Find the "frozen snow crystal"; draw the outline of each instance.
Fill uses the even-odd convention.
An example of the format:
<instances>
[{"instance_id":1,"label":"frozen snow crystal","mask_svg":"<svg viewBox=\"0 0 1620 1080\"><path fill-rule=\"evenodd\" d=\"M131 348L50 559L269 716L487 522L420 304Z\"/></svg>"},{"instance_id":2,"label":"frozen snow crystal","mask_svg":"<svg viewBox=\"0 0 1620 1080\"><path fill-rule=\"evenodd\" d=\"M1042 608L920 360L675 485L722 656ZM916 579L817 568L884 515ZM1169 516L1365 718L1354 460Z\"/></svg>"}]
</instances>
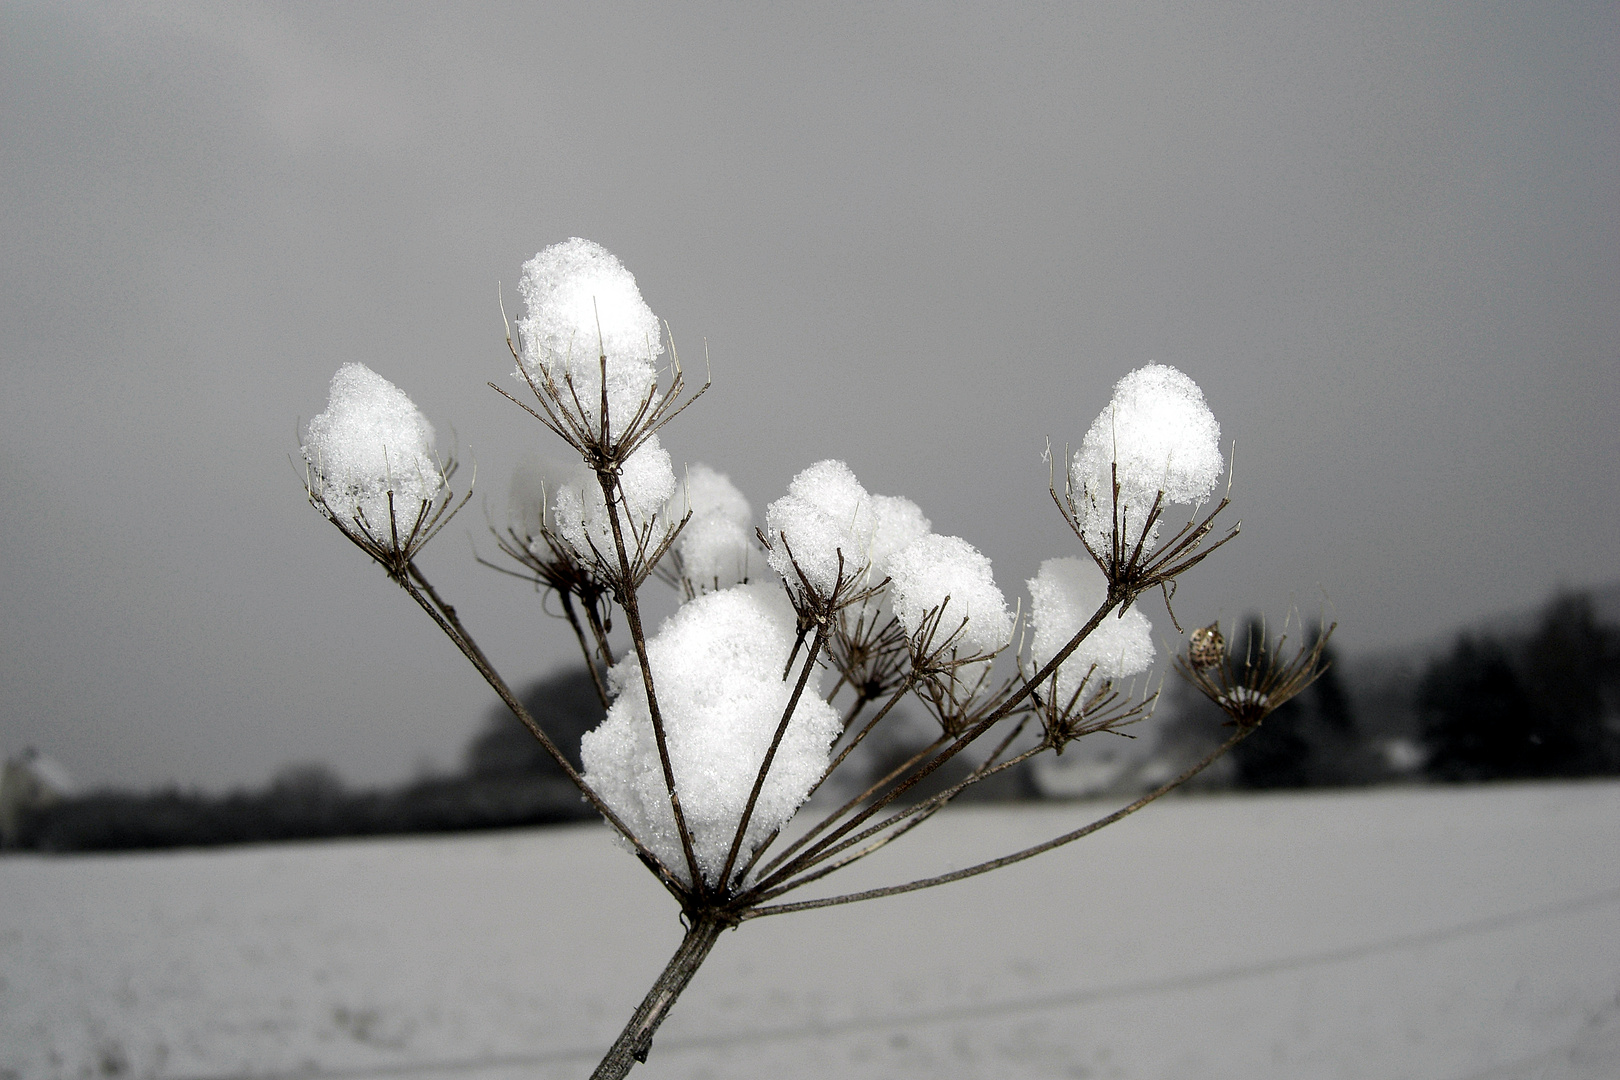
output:
<instances>
[{"instance_id":1,"label":"frozen snow crystal","mask_svg":"<svg viewBox=\"0 0 1620 1080\"><path fill-rule=\"evenodd\" d=\"M935 641L936 646L956 631L965 617L967 623L952 645L960 656L994 654L1010 642L1013 624L1003 595L994 582L989 559L960 537L926 534L889 557L888 564L895 613L908 633L915 634L931 609L945 604Z\"/></svg>"},{"instance_id":2,"label":"frozen snow crystal","mask_svg":"<svg viewBox=\"0 0 1620 1080\"><path fill-rule=\"evenodd\" d=\"M1127 546L1133 546L1141 535L1141 524L1161 490L1166 504L1203 502L1215 488L1225 467L1219 447L1220 429L1197 384L1179 370L1165 365L1148 365L1127 374L1116 384L1112 400L1093 423L1071 461L1071 482L1082 504L1082 527L1092 547L1105 554L1110 544L1114 518L1111 464L1118 466L1120 512ZM1150 548L1157 529L1148 536Z\"/></svg>"},{"instance_id":3,"label":"frozen snow crystal","mask_svg":"<svg viewBox=\"0 0 1620 1080\"><path fill-rule=\"evenodd\" d=\"M669 456L653 435L624 462L618 477L622 500L618 511L626 549L633 555L639 535L650 524L654 526L649 548L661 541L661 512L677 485ZM582 463L557 491L551 507L558 533L582 558L590 559L592 546L615 566L616 549L606 504L596 473Z\"/></svg>"},{"instance_id":4,"label":"frozen snow crystal","mask_svg":"<svg viewBox=\"0 0 1620 1080\"><path fill-rule=\"evenodd\" d=\"M519 289L527 305L527 315L520 321L522 362L530 378L539 386L548 377L554 381L563 408L580 418L591 431L599 431L602 384L601 356L605 355L611 436L619 433L656 385L655 359L664 351L659 323L639 292L634 278L611 252L588 240L573 238L545 249L524 265Z\"/></svg>"},{"instance_id":5,"label":"frozen snow crystal","mask_svg":"<svg viewBox=\"0 0 1620 1080\"><path fill-rule=\"evenodd\" d=\"M751 505L729 478L705 465L699 464L690 467L685 478L671 500L666 515L671 522L677 522L689 511L691 515L675 544L686 578L701 592L732 586L748 578L750 560L756 550Z\"/></svg>"},{"instance_id":6,"label":"frozen snow crystal","mask_svg":"<svg viewBox=\"0 0 1620 1080\"><path fill-rule=\"evenodd\" d=\"M1080 630L1107 598L1107 583L1102 572L1090 558L1056 558L1043 561L1037 576L1027 582L1032 600L1029 619L1033 630L1032 659L1037 668L1044 666ZM1105 680L1117 681L1142 672L1152 665L1155 653L1149 620L1135 605L1121 616L1111 612L1059 667L1057 689L1058 703L1066 705L1092 670L1087 690L1094 690Z\"/></svg>"},{"instance_id":7,"label":"frozen snow crystal","mask_svg":"<svg viewBox=\"0 0 1620 1080\"><path fill-rule=\"evenodd\" d=\"M703 877L716 884L760 767L789 700L798 672L785 681L782 674L796 637L796 618L784 593L774 582L743 585L702 595L679 608L648 643L648 655L677 789ZM584 736L581 747L586 777L631 830L685 881L688 876L653 732L642 673L634 653L610 670L609 680L617 696L602 725ZM787 822L828 765L830 745L842 729L839 714L817 695L814 676L795 709L753 813L739 857L740 866L766 836Z\"/></svg>"},{"instance_id":8,"label":"frozen snow crystal","mask_svg":"<svg viewBox=\"0 0 1620 1080\"><path fill-rule=\"evenodd\" d=\"M404 392L360 363L345 363L331 379L328 406L308 423L301 452L311 466L316 491L333 513L346 520L361 517L374 536L383 541L391 538L388 492L393 492L394 515L402 541L416 522L423 503L435 499L445 487L445 475L433 448L434 434L432 426Z\"/></svg>"}]
</instances>

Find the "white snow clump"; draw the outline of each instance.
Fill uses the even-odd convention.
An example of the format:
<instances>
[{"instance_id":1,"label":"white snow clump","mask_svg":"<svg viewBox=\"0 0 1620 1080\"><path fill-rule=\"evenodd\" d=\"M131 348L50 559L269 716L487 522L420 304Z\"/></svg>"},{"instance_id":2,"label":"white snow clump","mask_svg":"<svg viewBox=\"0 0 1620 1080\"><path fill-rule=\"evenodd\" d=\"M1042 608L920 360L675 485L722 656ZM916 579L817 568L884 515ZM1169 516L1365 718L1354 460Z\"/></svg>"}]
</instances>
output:
<instances>
[{"instance_id":1,"label":"white snow clump","mask_svg":"<svg viewBox=\"0 0 1620 1080\"><path fill-rule=\"evenodd\" d=\"M871 496L870 508L872 529L868 553L871 580L876 583L889 574L889 562L896 553L931 531L931 521L925 517L917 504L904 496Z\"/></svg>"},{"instance_id":2,"label":"white snow clump","mask_svg":"<svg viewBox=\"0 0 1620 1080\"><path fill-rule=\"evenodd\" d=\"M767 506L766 531L772 547L767 560L795 591L802 588L794 561L815 590L829 594L837 579L841 551L845 578L859 581L864 567L870 567L868 580L875 583L888 574L888 562L894 553L930 531L930 523L915 503L901 496L876 496L869 494L844 462L830 459L810 465L790 482L788 494Z\"/></svg>"},{"instance_id":3,"label":"white snow clump","mask_svg":"<svg viewBox=\"0 0 1620 1080\"><path fill-rule=\"evenodd\" d=\"M1174 367L1154 364L1132 371L1117 382L1111 402L1097 417L1072 459L1070 477L1073 488L1082 493L1081 526L1087 540L1099 554L1108 555L1114 522L1111 465L1117 463L1122 537L1128 552L1142 535L1141 525L1161 490L1164 504L1197 504L1210 496L1225 469L1219 445L1220 429L1196 383ZM1143 548L1150 549L1156 539L1157 521Z\"/></svg>"},{"instance_id":4,"label":"white snow clump","mask_svg":"<svg viewBox=\"0 0 1620 1080\"><path fill-rule=\"evenodd\" d=\"M1036 577L1027 582L1031 596L1030 623L1033 630L1032 659L1037 669L1044 667L1107 600L1107 580L1090 558L1056 558L1043 561ZM1056 696L1060 705L1066 706L1091 672L1088 690L1095 691L1104 680L1116 681L1136 675L1151 666L1155 655L1149 619L1134 605L1120 617L1111 612L1058 668Z\"/></svg>"},{"instance_id":5,"label":"white snow clump","mask_svg":"<svg viewBox=\"0 0 1620 1080\"><path fill-rule=\"evenodd\" d=\"M444 470L434 451L434 428L403 391L362 364L350 363L341 366L331 380L327 408L308 423L300 452L311 467L315 492L333 513L345 518L361 518L377 540L391 541L389 492L393 492L393 511L401 543L415 525L423 503L436 499L446 486Z\"/></svg>"},{"instance_id":6,"label":"white snow clump","mask_svg":"<svg viewBox=\"0 0 1620 1080\"><path fill-rule=\"evenodd\" d=\"M661 512L675 489L676 481L668 452L662 448L657 437L653 435L622 464L619 480L622 502L619 506L620 522L626 549L633 555L639 535L650 523L654 529L649 548L661 541ZM616 562L616 549L607 507L596 473L581 462L568 481L557 490L551 506L556 530L581 558L592 560L592 546L614 566Z\"/></svg>"},{"instance_id":7,"label":"white snow clump","mask_svg":"<svg viewBox=\"0 0 1620 1080\"><path fill-rule=\"evenodd\" d=\"M699 592L718 590L748 580L750 559L756 551L752 509L748 501L726 476L705 465L692 465L667 506L666 516L673 524L690 511L690 515L675 544L685 577Z\"/></svg>"},{"instance_id":8,"label":"white snow clump","mask_svg":"<svg viewBox=\"0 0 1620 1080\"><path fill-rule=\"evenodd\" d=\"M796 636L796 617L784 593L774 582L743 585L703 595L681 606L646 645L676 785L702 876L716 885L758 771L789 700L796 678L782 678ZM608 672L616 697L603 723L581 739L586 779L638 837L684 882L689 878L665 783L638 661L633 653ZM797 704L752 815L738 859L740 867L765 838L788 821L828 765L830 745L842 730L839 714L817 695L814 676Z\"/></svg>"},{"instance_id":9,"label":"white snow clump","mask_svg":"<svg viewBox=\"0 0 1620 1080\"><path fill-rule=\"evenodd\" d=\"M968 621L951 645L961 657L994 654L1011 642L1012 622L1004 596L994 582L989 559L960 537L926 534L888 558L894 612L909 635L916 633L931 609L945 604L934 643L936 647L958 631L964 618Z\"/></svg>"},{"instance_id":10,"label":"white snow clump","mask_svg":"<svg viewBox=\"0 0 1620 1080\"><path fill-rule=\"evenodd\" d=\"M659 322L640 294L634 278L615 256L594 242L575 237L544 249L524 265L519 290L527 305L527 315L519 321L522 363L529 378L542 387L548 377L555 382L560 404L599 436L602 384L601 356L605 354L610 435L618 435L656 385L655 359L664 352Z\"/></svg>"},{"instance_id":11,"label":"white snow clump","mask_svg":"<svg viewBox=\"0 0 1620 1080\"><path fill-rule=\"evenodd\" d=\"M846 579L856 578L862 570L872 529L868 494L845 462L829 459L811 465L799 473L789 485L789 493L766 507L766 534L771 547L767 561L795 592L801 590L800 571L813 589L822 594L830 594L840 574L839 554L843 556L843 572Z\"/></svg>"}]
</instances>

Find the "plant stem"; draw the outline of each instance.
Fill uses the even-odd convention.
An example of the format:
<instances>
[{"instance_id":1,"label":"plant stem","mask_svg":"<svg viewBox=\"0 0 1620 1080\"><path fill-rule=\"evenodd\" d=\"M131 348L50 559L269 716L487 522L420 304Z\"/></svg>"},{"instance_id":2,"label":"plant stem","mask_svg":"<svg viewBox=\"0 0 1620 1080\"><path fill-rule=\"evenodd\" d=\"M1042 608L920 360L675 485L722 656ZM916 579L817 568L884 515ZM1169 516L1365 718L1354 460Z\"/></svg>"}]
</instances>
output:
<instances>
[{"instance_id":1,"label":"plant stem","mask_svg":"<svg viewBox=\"0 0 1620 1080\"><path fill-rule=\"evenodd\" d=\"M592 1075L592 1080L618 1080L627 1075L636 1063L646 1061L653 1036L675 1002L712 949L727 924L700 916L688 930L676 952Z\"/></svg>"},{"instance_id":2,"label":"plant stem","mask_svg":"<svg viewBox=\"0 0 1620 1080\"><path fill-rule=\"evenodd\" d=\"M684 904L686 893L673 873L640 841L575 768L567 757L526 709L463 626L453 607L442 599L413 562L408 565L407 573L394 578L452 641L524 726L530 731L567 777L603 817L635 847L639 855L670 892Z\"/></svg>"},{"instance_id":3,"label":"plant stem","mask_svg":"<svg viewBox=\"0 0 1620 1080\"><path fill-rule=\"evenodd\" d=\"M574 605L571 594L565 591L559 591L559 596L567 618L575 634L588 668L596 694L604 710L610 707L611 701L597 657L593 656Z\"/></svg>"},{"instance_id":4,"label":"plant stem","mask_svg":"<svg viewBox=\"0 0 1620 1080\"><path fill-rule=\"evenodd\" d=\"M1185 783L1216 761L1256 728L1239 730L1213 751L1174 779L1124 807L1079 829L1015 853L952 872L899 885L803 902L753 907L743 913L742 918L747 919L838 905L920 890L974 876L1033 857L1086 836L1135 812Z\"/></svg>"},{"instance_id":5,"label":"plant stem","mask_svg":"<svg viewBox=\"0 0 1620 1080\"><path fill-rule=\"evenodd\" d=\"M604 498L620 568L621 577L618 602L625 615L635 651L638 657L650 716L667 792L689 874L689 887L696 894L704 893L705 885L697 859L690 830L686 822L676 784L664 726L657 699L639 608L639 602L618 510L621 500L615 498L618 481L614 473L598 471L597 476ZM602 418L604 433L607 425L607 402L604 359Z\"/></svg>"}]
</instances>

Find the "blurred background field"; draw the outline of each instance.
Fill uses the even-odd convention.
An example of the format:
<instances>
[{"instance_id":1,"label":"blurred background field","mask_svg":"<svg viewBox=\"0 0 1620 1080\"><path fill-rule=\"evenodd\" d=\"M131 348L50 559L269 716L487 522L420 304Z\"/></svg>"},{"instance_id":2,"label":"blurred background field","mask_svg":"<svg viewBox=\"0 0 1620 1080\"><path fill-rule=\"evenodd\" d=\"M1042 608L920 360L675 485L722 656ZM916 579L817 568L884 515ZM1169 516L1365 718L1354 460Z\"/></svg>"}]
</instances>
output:
<instances>
[{"instance_id":1,"label":"blurred background field","mask_svg":"<svg viewBox=\"0 0 1620 1080\"><path fill-rule=\"evenodd\" d=\"M1166 801L1073 847L967 883L884 901L750 923L724 938L660 1035L644 1077L883 1077L1608 1078L1620 1068L1620 782L1600 781L1295 794L1185 796ZM674 909L597 824L472 835L265 845L226 850L58 857L17 854L0 862L0 1071L9 1080L64 1077L583 1077L679 939ZM1104 808L1097 802L955 808L839 881L840 888L938 870L1057 833Z\"/></svg>"}]
</instances>

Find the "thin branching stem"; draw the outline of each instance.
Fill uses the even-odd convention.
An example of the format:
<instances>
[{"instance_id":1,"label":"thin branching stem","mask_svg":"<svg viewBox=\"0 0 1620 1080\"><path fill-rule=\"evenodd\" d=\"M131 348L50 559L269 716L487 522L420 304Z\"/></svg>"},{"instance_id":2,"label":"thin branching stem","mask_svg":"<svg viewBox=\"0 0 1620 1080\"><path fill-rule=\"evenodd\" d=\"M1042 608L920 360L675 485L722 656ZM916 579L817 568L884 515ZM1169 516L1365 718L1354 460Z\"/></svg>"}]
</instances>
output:
<instances>
[{"instance_id":1,"label":"thin branching stem","mask_svg":"<svg viewBox=\"0 0 1620 1080\"><path fill-rule=\"evenodd\" d=\"M1035 856L1080 839L1130 815L1195 777L1255 729L1239 730L1204 758L1172 780L1124 807L1079 829L1015 853L952 872L897 885L814 900L756 907L742 913L741 918L748 919L840 905L925 889L979 875Z\"/></svg>"},{"instance_id":2,"label":"thin branching stem","mask_svg":"<svg viewBox=\"0 0 1620 1080\"><path fill-rule=\"evenodd\" d=\"M893 815L879 826L872 826L828 851L817 863L823 863L845 849L899 824L888 832L852 854L814 870L753 898L752 902L757 905L829 875L876 852L925 822L968 786L1005 770L1016 767L1041 752L1045 747L1036 746L987 769L982 766L966 779L923 802Z\"/></svg>"},{"instance_id":3,"label":"thin branching stem","mask_svg":"<svg viewBox=\"0 0 1620 1080\"><path fill-rule=\"evenodd\" d=\"M806 799L815 793L888 714L910 689L914 679L909 677L892 692L883 706L846 744L826 768L807 794ZM873 699L862 696L845 719L844 728L846 732L866 703ZM854 800L858 803L863 796Z\"/></svg>"},{"instance_id":4,"label":"thin branching stem","mask_svg":"<svg viewBox=\"0 0 1620 1080\"><path fill-rule=\"evenodd\" d=\"M1020 764L1048 748L1044 742L1031 747L1011 760L1003 762L1000 758L1028 725L1027 715L1007 734L989 756L964 779L917 804L897 811L878 824L870 826L826 849L806 864L806 868L817 866L869 838L898 825L893 833L861 852L813 874L770 889L768 893L755 898L756 903L791 890L809 881L822 877L878 849L924 822L969 786L991 776ZM907 769L929 751L925 751L901 769Z\"/></svg>"},{"instance_id":5,"label":"thin branching stem","mask_svg":"<svg viewBox=\"0 0 1620 1080\"><path fill-rule=\"evenodd\" d=\"M947 741L948 736L941 735L906 761L891 770L883 777L869 784L866 789L826 815L804 834L797 838L786 848L772 859L761 871L762 880L773 872L802 848L826 830L834 825L845 815L853 812L865 802L922 761ZM868 724L868 729L881 718L881 714ZM831 774L830 768L822 779Z\"/></svg>"},{"instance_id":6,"label":"thin branching stem","mask_svg":"<svg viewBox=\"0 0 1620 1080\"><path fill-rule=\"evenodd\" d=\"M793 690L774 733L769 747L763 758L736 830L733 841L717 883L722 892L726 890L749 824L778 749L792 719L826 639L825 627L818 627Z\"/></svg>"},{"instance_id":7,"label":"thin branching stem","mask_svg":"<svg viewBox=\"0 0 1620 1080\"><path fill-rule=\"evenodd\" d=\"M684 892L675 876L652 851L639 841L628 827L589 784L511 690L461 623L453 607L442 600L413 562L406 577L395 578L459 649L518 719L526 727L596 810L636 848L638 854L673 894L684 901Z\"/></svg>"},{"instance_id":8,"label":"thin branching stem","mask_svg":"<svg viewBox=\"0 0 1620 1080\"><path fill-rule=\"evenodd\" d=\"M616 498L617 479L612 473L598 473L623 579L618 602L626 617L626 621L639 662L657 749L674 819L689 872L692 891L701 893L704 887L690 831L686 822L675 780L662 716L658 706L636 591L631 580L631 565L618 512L619 502ZM607 396L604 383L604 403Z\"/></svg>"},{"instance_id":9,"label":"thin branching stem","mask_svg":"<svg viewBox=\"0 0 1620 1080\"><path fill-rule=\"evenodd\" d=\"M814 857L874 816L956 755L1011 713L1046 679L1051 676L1114 608L1119 601L1111 595L1074 636L1030 679L1025 681L998 706L956 738L952 744L921 768L817 842L803 850L797 858L777 869L773 875L759 884L763 888L773 887L809 866Z\"/></svg>"},{"instance_id":10,"label":"thin branching stem","mask_svg":"<svg viewBox=\"0 0 1620 1080\"><path fill-rule=\"evenodd\" d=\"M716 943L728 923L712 918L699 918L692 923L675 953L591 1076L593 1080L622 1080L636 1064L646 1062L654 1035L666 1016Z\"/></svg>"},{"instance_id":11,"label":"thin branching stem","mask_svg":"<svg viewBox=\"0 0 1620 1080\"><path fill-rule=\"evenodd\" d=\"M571 594L564 592L560 594L560 601L567 619L574 632L591 677L593 687L604 710L611 706L610 698L600 669L585 635L585 630L579 618Z\"/></svg>"}]
</instances>

